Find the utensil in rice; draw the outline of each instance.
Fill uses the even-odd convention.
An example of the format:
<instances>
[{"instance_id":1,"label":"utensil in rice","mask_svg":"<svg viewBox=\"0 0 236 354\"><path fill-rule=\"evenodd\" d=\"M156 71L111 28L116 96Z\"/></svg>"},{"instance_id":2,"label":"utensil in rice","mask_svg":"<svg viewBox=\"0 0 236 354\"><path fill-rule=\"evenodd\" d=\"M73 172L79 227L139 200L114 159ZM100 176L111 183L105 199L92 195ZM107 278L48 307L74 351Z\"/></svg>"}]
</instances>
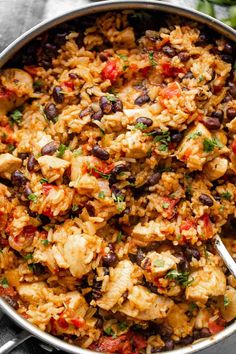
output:
<instances>
[{"instance_id":1,"label":"utensil in rice","mask_svg":"<svg viewBox=\"0 0 236 354\"><path fill-rule=\"evenodd\" d=\"M226 248L219 235L216 235L213 240L214 244L215 247L219 255L220 255L226 266L234 277L236 278L236 263Z\"/></svg>"}]
</instances>

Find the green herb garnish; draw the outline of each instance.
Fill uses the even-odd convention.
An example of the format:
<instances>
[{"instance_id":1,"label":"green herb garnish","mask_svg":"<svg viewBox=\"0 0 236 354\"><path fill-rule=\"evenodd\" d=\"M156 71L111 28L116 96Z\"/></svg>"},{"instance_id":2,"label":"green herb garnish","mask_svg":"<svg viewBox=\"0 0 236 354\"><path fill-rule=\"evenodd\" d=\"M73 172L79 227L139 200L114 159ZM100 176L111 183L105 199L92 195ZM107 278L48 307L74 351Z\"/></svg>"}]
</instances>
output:
<instances>
[{"instance_id":1,"label":"green herb garnish","mask_svg":"<svg viewBox=\"0 0 236 354\"><path fill-rule=\"evenodd\" d=\"M135 124L134 128L136 129L143 130L147 128L147 125L143 124L145 123L140 122L136 124Z\"/></svg>"},{"instance_id":2,"label":"green herb garnish","mask_svg":"<svg viewBox=\"0 0 236 354\"><path fill-rule=\"evenodd\" d=\"M179 284L184 286L185 287L189 286L193 281L195 279L189 279L189 272L180 272L176 270L172 270L167 273L166 278L173 280L176 280Z\"/></svg>"},{"instance_id":3,"label":"green herb garnish","mask_svg":"<svg viewBox=\"0 0 236 354\"><path fill-rule=\"evenodd\" d=\"M123 234L121 233L123 232L119 231L117 237L117 242L120 242L122 239Z\"/></svg>"},{"instance_id":4,"label":"green herb garnish","mask_svg":"<svg viewBox=\"0 0 236 354\"><path fill-rule=\"evenodd\" d=\"M33 255L30 253L24 256L22 257L27 261L33 259Z\"/></svg>"},{"instance_id":5,"label":"green herb garnish","mask_svg":"<svg viewBox=\"0 0 236 354\"><path fill-rule=\"evenodd\" d=\"M61 156L62 158L65 152L68 147L63 144L60 144L60 145L57 151L59 151L57 153L57 157L61 158Z\"/></svg>"},{"instance_id":6,"label":"green herb garnish","mask_svg":"<svg viewBox=\"0 0 236 354\"><path fill-rule=\"evenodd\" d=\"M100 199L104 199L105 198L105 194L104 191L100 191L98 195L99 200Z\"/></svg>"},{"instance_id":7,"label":"green herb garnish","mask_svg":"<svg viewBox=\"0 0 236 354\"><path fill-rule=\"evenodd\" d=\"M36 203L38 198L36 194L32 193L30 194L29 194L27 198L29 199L27 200L34 201L32 202Z\"/></svg>"},{"instance_id":8,"label":"green herb garnish","mask_svg":"<svg viewBox=\"0 0 236 354\"><path fill-rule=\"evenodd\" d=\"M154 68L157 64L157 63L154 59L154 52L149 52L148 55L150 63Z\"/></svg>"},{"instance_id":9,"label":"green herb garnish","mask_svg":"<svg viewBox=\"0 0 236 354\"><path fill-rule=\"evenodd\" d=\"M118 325L119 329L123 331L124 330L128 328L128 324L124 321L122 321L118 323Z\"/></svg>"},{"instance_id":10,"label":"green herb garnish","mask_svg":"<svg viewBox=\"0 0 236 354\"><path fill-rule=\"evenodd\" d=\"M124 207L123 203L125 198L123 195L118 195L112 194L113 201L114 200L117 204L117 209L119 212L123 211Z\"/></svg>"},{"instance_id":11,"label":"green herb garnish","mask_svg":"<svg viewBox=\"0 0 236 354\"><path fill-rule=\"evenodd\" d=\"M15 124L20 125L20 124L22 121L22 116L23 116L20 110L17 109L11 113L9 119L10 117L10 125L11 125Z\"/></svg>"},{"instance_id":12,"label":"green herb garnish","mask_svg":"<svg viewBox=\"0 0 236 354\"><path fill-rule=\"evenodd\" d=\"M15 150L15 146L11 144L8 144L7 147L9 153L10 151L10 153Z\"/></svg>"},{"instance_id":13,"label":"green herb garnish","mask_svg":"<svg viewBox=\"0 0 236 354\"><path fill-rule=\"evenodd\" d=\"M221 198L225 199L230 201L232 197L232 194L230 192L226 191L227 192L224 192L220 194Z\"/></svg>"},{"instance_id":14,"label":"green herb garnish","mask_svg":"<svg viewBox=\"0 0 236 354\"><path fill-rule=\"evenodd\" d=\"M154 261L154 266L157 267L163 267L165 265L165 261L160 259L158 259Z\"/></svg>"},{"instance_id":15,"label":"green herb garnish","mask_svg":"<svg viewBox=\"0 0 236 354\"><path fill-rule=\"evenodd\" d=\"M50 242L46 239L42 240L41 239L41 243L45 246L48 246Z\"/></svg>"},{"instance_id":16,"label":"green herb garnish","mask_svg":"<svg viewBox=\"0 0 236 354\"><path fill-rule=\"evenodd\" d=\"M78 210L79 209L78 205L74 204L73 203L71 211L72 210L74 212Z\"/></svg>"},{"instance_id":17,"label":"green herb garnish","mask_svg":"<svg viewBox=\"0 0 236 354\"><path fill-rule=\"evenodd\" d=\"M0 283L3 288L8 288L9 286L9 284L7 278L4 278L0 280Z\"/></svg>"},{"instance_id":18,"label":"green herb garnish","mask_svg":"<svg viewBox=\"0 0 236 354\"><path fill-rule=\"evenodd\" d=\"M213 151L215 148L216 147L220 148L219 149L223 147L223 146L220 141L216 138L211 139L205 138L203 142L203 150L204 152L208 152L208 153Z\"/></svg>"},{"instance_id":19,"label":"green herb garnish","mask_svg":"<svg viewBox=\"0 0 236 354\"><path fill-rule=\"evenodd\" d=\"M227 307L230 303L230 301L227 296L224 296L224 307Z\"/></svg>"},{"instance_id":20,"label":"green herb garnish","mask_svg":"<svg viewBox=\"0 0 236 354\"><path fill-rule=\"evenodd\" d=\"M161 132L156 137L155 135L154 142L154 143L159 142L160 144L158 148L159 151L163 151L164 152L168 150L168 145L171 140L170 134L169 131L165 131Z\"/></svg>"},{"instance_id":21,"label":"green herb garnish","mask_svg":"<svg viewBox=\"0 0 236 354\"><path fill-rule=\"evenodd\" d=\"M114 332L112 328L110 327L108 327L104 329L104 331L107 335L112 336L114 335Z\"/></svg>"},{"instance_id":22,"label":"green herb garnish","mask_svg":"<svg viewBox=\"0 0 236 354\"><path fill-rule=\"evenodd\" d=\"M169 203L163 203L162 206L162 208L167 209L169 208Z\"/></svg>"},{"instance_id":23,"label":"green herb garnish","mask_svg":"<svg viewBox=\"0 0 236 354\"><path fill-rule=\"evenodd\" d=\"M48 179L46 178L41 178L40 181L41 184L48 183Z\"/></svg>"},{"instance_id":24,"label":"green herb garnish","mask_svg":"<svg viewBox=\"0 0 236 354\"><path fill-rule=\"evenodd\" d=\"M202 132L198 131L199 132L195 132L189 135L187 140L195 139L200 136L202 136Z\"/></svg>"}]
</instances>

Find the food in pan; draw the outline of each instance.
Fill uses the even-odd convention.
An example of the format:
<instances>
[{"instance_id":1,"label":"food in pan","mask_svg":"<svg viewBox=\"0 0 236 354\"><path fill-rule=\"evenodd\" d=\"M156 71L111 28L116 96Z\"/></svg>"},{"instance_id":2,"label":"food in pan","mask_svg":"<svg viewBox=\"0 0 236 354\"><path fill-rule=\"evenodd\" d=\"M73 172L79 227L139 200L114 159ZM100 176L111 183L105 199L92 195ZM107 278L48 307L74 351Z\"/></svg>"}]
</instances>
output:
<instances>
[{"instance_id":1,"label":"food in pan","mask_svg":"<svg viewBox=\"0 0 236 354\"><path fill-rule=\"evenodd\" d=\"M1 278L0 294L25 318L40 328L73 344L100 352L117 353L148 353L170 350L223 330L236 316L236 282L212 247L211 239L227 227L227 236L224 241L232 255L236 256L236 244L230 224L234 223L236 186L236 81L234 69L233 44L228 40L198 24L146 12L123 11L103 14L72 22L42 35L24 49L1 71L0 82L0 195L1 251L0 256Z\"/></svg>"}]
</instances>

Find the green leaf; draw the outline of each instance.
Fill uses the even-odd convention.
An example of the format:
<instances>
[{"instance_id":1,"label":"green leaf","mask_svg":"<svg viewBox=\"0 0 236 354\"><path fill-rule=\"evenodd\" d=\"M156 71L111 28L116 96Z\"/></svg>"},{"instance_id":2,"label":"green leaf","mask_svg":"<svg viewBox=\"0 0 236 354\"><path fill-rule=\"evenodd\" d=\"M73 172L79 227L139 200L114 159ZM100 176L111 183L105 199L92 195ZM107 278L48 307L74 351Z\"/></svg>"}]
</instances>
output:
<instances>
[{"instance_id":1,"label":"green leaf","mask_svg":"<svg viewBox=\"0 0 236 354\"><path fill-rule=\"evenodd\" d=\"M61 156L62 158L65 152L68 147L63 144L60 144L60 145L57 151L59 151L57 153L57 157L61 158Z\"/></svg>"},{"instance_id":2,"label":"green leaf","mask_svg":"<svg viewBox=\"0 0 236 354\"><path fill-rule=\"evenodd\" d=\"M104 329L104 331L107 335L112 336L114 335L114 332L112 328L110 327L108 327Z\"/></svg>"},{"instance_id":3,"label":"green leaf","mask_svg":"<svg viewBox=\"0 0 236 354\"><path fill-rule=\"evenodd\" d=\"M123 232L119 231L117 237L117 242L120 242L122 239L123 234L121 233Z\"/></svg>"},{"instance_id":4,"label":"green leaf","mask_svg":"<svg viewBox=\"0 0 236 354\"><path fill-rule=\"evenodd\" d=\"M83 152L81 148L77 149L73 151L73 156L75 157L83 155Z\"/></svg>"},{"instance_id":5,"label":"green leaf","mask_svg":"<svg viewBox=\"0 0 236 354\"><path fill-rule=\"evenodd\" d=\"M136 129L143 130L147 128L147 125L143 124L145 123L140 122L136 124L135 124L134 128Z\"/></svg>"},{"instance_id":6,"label":"green leaf","mask_svg":"<svg viewBox=\"0 0 236 354\"><path fill-rule=\"evenodd\" d=\"M27 200L34 201L32 202L36 203L38 198L36 194L32 193L30 194L29 194L27 198L29 199Z\"/></svg>"},{"instance_id":7,"label":"green leaf","mask_svg":"<svg viewBox=\"0 0 236 354\"><path fill-rule=\"evenodd\" d=\"M15 150L15 146L11 144L8 144L7 147L9 153L10 153Z\"/></svg>"},{"instance_id":8,"label":"green leaf","mask_svg":"<svg viewBox=\"0 0 236 354\"><path fill-rule=\"evenodd\" d=\"M74 212L78 210L79 209L78 205L73 204L72 207L72 209L70 209Z\"/></svg>"},{"instance_id":9,"label":"green leaf","mask_svg":"<svg viewBox=\"0 0 236 354\"><path fill-rule=\"evenodd\" d=\"M168 150L168 146L165 144L160 144L158 148L158 150L162 152L166 152Z\"/></svg>"},{"instance_id":10,"label":"green leaf","mask_svg":"<svg viewBox=\"0 0 236 354\"><path fill-rule=\"evenodd\" d=\"M46 178L41 178L40 181L41 184L48 183L48 179Z\"/></svg>"},{"instance_id":11,"label":"green leaf","mask_svg":"<svg viewBox=\"0 0 236 354\"><path fill-rule=\"evenodd\" d=\"M98 195L99 200L100 199L104 199L105 198L105 194L104 191L100 191Z\"/></svg>"},{"instance_id":12,"label":"green leaf","mask_svg":"<svg viewBox=\"0 0 236 354\"><path fill-rule=\"evenodd\" d=\"M176 270L172 270L167 273L166 278L173 280L176 280L179 284L184 286L185 287L186 287L192 283L194 279L189 279L189 272L180 272Z\"/></svg>"},{"instance_id":13,"label":"green leaf","mask_svg":"<svg viewBox=\"0 0 236 354\"><path fill-rule=\"evenodd\" d=\"M170 205L169 203L163 203L162 206L163 209L168 209Z\"/></svg>"},{"instance_id":14,"label":"green leaf","mask_svg":"<svg viewBox=\"0 0 236 354\"><path fill-rule=\"evenodd\" d=\"M117 209L119 212L123 211L124 207L123 203L125 198L123 195L118 195L112 194L113 201L114 200L117 204Z\"/></svg>"},{"instance_id":15,"label":"green leaf","mask_svg":"<svg viewBox=\"0 0 236 354\"><path fill-rule=\"evenodd\" d=\"M149 52L148 55L150 63L154 68L157 64L157 63L154 59L154 52Z\"/></svg>"},{"instance_id":16,"label":"green leaf","mask_svg":"<svg viewBox=\"0 0 236 354\"><path fill-rule=\"evenodd\" d=\"M122 321L118 323L118 325L119 329L123 331L124 330L128 328L128 324L124 321Z\"/></svg>"},{"instance_id":17,"label":"green leaf","mask_svg":"<svg viewBox=\"0 0 236 354\"><path fill-rule=\"evenodd\" d=\"M117 100L116 96L114 95L107 95L106 98L111 102L116 102Z\"/></svg>"},{"instance_id":18,"label":"green leaf","mask_svg":"<svg viewBox=\"0 0 236 354\"><path fill-rule=\"evenodd\" d=\"M30 253L24 256L22 257L27 261L33 259L33 255Z\"/></svg>"},{"instance_id":19,"label":"green leaf","mask_svg":"<svg viewBox=\"0 0 236 354\"><path fill-rule=\"evenodd\" d=\"M196 139L198 137L202 136L202 132L198 131L199 132L195 132L189 135L187 141L188 141L192 139Z\"/></svg>"},{"instance_id":20,"label":"green leaf","mask_svg":"<svg viewBox=\"0 0 236 354\"><path fill-rule=\"evenodd\" d=\"M7 278L2 278L4 279L1 279L0 283L3 288L8 288L9 286L9 284Z\"/></svg>"},{"instance_id":21,"label":"green leaf","mask_svg":"<svg viewBox=\"0 0 236 354\"><path fill-rule=\"evenodd\" d=\"M230 301L227 296L224 296L224 307L227 307L230 303Z\"/></svg>"},{"instance_id":22,"label":"green leaf","mask_svg":"<svg viewBox=\"0 0 236 354\"><path fill-rule=\"evenodd\" d=\"M13 125L14 123L18 125L20 125L20 124L22 120L22 116L23 116L20 110L17 109L11 113L10 116L10 124Z\"/></svg>"},{"instance_id":23,"label":"green leaf","mask_svg":"<svg viewBox=\"0 0 236 354\"><path fill-rule=\"evenodd\" d=\"M112 174L106 174L100 171L95 167L91 167L90 170L92 170L100 175L100 177L104 178L105 179L110 179L111 175Z\"/></svg>"},{"instance_id":24,"label":"green leaf","mask_svg":"<svg viewBox=\"0 0 236 354\"><path fill-rule=\"evenodd\" d=\"M192 312L197 308L197 305L196 304L192 302L192 303L189 304L189 311Z\"/></svg>"},{"instance_id":25,"label":"green leaf","mask_svg":"<svg viewBox=\"0 0 236 354\"><path fill-rule=\"evenodd\" d=\"M119 58L120 57L122 60L127 61L128 59L129 58L125 55L121 54L117 54Z\"/></svg>"},{"instance_id":26,"label":"green leaf","mask_svg":"<svg viewBox=\"0 0 236 354\"><path fill-rule=\"evenodd\" d=\"M223 146L220 141L216 138L211 139L205 138L203 142L203 150L204 152L208 152L208 153L213 151L216 148L214 147L218 147L220 150Z\"/></svg>"},{"instance_id":27,"label":"green leaf","mask_svg":"<svg viewBox=\"0 0 236 354\"><path fill-rule=\"evenodd\" d=\"M50 242L46 239L42 240L41 239L41 243L45 246L48 246Z\"/></svg>"},{"instance_id":28,"label":"green leaf","mask_svg":"<svg viewBox=\"0 0 236 354\"><path fill-rule=\"evenodd\" d=\"M220 194L221 198L225 199L230 201L232 197L232 194L230 192L226 191L227 192L224 192Z\"/></svg>"}]
</instances>

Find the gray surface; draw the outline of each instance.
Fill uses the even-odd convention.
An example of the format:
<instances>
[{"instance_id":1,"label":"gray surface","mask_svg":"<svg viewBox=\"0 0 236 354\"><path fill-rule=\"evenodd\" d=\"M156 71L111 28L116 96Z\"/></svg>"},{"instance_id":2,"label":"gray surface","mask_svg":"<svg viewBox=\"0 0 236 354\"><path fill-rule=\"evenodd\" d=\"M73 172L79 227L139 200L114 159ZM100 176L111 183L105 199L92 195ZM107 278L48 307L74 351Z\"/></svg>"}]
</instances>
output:
<instances>
[{"instance_id":1,"label":"gray surface","mask_svg":"<svg viewBox=\"0 0 236 354\"><path fill-rule=\"evenodd\" d=\"M66 11L87 3L87 0L0 0L0 50L4 49L5 47L22 33L41 21L42 19L54 17ZM209 349L199 352L199 354L236 354L236 334ZM2 317L0 324L0 346L15 335L19 331L6 317ZM39 345L38 341L30 339L27 343L14 350L12 353L17 354L39 354L46 353ZM169 2L188 7L194 7L196 0L169 0ZM217 14L219 18L226 17L226 10L225 10L217 6Z\"/></svg>"}]
</instances>

